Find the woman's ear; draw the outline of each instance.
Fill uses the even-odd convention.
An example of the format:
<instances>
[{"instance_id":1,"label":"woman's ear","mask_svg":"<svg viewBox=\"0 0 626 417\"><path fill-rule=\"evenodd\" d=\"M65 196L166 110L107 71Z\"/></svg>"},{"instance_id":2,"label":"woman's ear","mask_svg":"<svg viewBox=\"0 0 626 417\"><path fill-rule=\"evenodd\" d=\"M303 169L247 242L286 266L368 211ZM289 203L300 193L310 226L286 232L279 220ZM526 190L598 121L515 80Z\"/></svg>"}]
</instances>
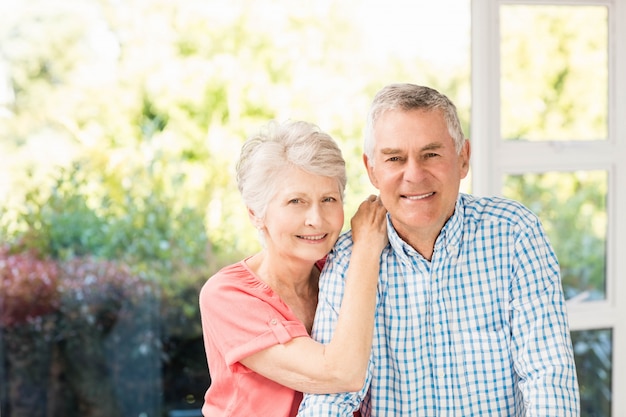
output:
<instances>
[{"instance_id":1,"label":"woman's ear","mask_svg":"<svg viewBox=\"0 0 626 417\"><path fill-rule=\"evenodd\" d=\"M263 221L261 218L257 217L253 210L250 208L247 209L249 217L249 218L252 224L255 228L260 230L263 226Z\"/></svg>"}]
</instances>

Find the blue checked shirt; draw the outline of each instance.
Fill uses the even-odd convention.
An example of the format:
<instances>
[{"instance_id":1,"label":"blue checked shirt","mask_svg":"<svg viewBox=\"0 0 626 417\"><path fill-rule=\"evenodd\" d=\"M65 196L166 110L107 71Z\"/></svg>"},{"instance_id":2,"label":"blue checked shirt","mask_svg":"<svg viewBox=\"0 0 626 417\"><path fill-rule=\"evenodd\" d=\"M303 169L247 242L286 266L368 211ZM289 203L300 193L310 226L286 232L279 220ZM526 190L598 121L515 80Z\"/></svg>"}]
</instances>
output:
<instances>
[{"instance_id":1,"label":"blue checked shirt","mask_svg":"<svg viewBox=\"0 0 626 417\"><path fill-rule=\"evenodd\" d=\"M388 220L390 243L382 254L372 355L364 388L358 393L320 395L306 394L298 416L350 416L359 406L364 417L429 416L517 416L579 416L579 404L577 378L557 260L537 217L519 203L499 198L481 198L460 194L454 214L447 222L436 241L432 260L428 261L401 240ZM329 342L337 321L352 246L351 233L347 232L341 236L327 261L320 283L320 295L313 333L314 338L325 343Z\"/></svg>"}]
</instances>

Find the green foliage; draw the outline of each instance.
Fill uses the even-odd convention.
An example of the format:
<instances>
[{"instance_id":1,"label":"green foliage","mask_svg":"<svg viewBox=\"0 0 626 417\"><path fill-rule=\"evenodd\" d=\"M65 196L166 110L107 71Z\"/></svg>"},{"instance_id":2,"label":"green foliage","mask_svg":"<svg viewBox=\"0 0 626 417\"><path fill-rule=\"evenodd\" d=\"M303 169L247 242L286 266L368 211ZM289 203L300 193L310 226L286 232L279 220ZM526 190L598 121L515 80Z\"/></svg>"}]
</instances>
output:
<instances>
[{"instance_id":1,"label":"green foliage","mask_svg":"<svg viewBox=\"0 0 626 417\"><path fill-rule=\"evenodd\" d=\"M93 257L105 260L112 260L127 265L133 275L158 284L162 322L162 332L166 335L179 334L182 330L189 335L199 335L201 331L197 307L197 297L200 287L216 268L205 231L203 211L188 206L179 200L178 184L169 177L160 177L158 173L135 168L136 175L128 179L123 171L93 171L94 166L87 163L76 163L71 168L58 170L52 186L49 190L35 187L27 192L20 212L12 215L11 230L4 223L3 234L17 252L33 251L43 258L50 258L62 263L77 258ZM124 181L133 181L133 187L123 186Z\"/></svg>"},{"instance_id":2,"label":"green foliage","mask_svg":"<svg viewBox=\"0 0 626 417\"><path fill-rule=\"evenodd\" d=\"M581 404L581 416L610 416L612 399L611 388L613 373L611 364L614 353L613 335L611 329L597 329L597 330L572 331L572 341L574 346Z\"/></svg>"},{"instance_id":3,"label":"green foliage","mask_svg":"<svg viewBox=\"0 0 626 417\"><path fill-rule=\"evenodd\" d=\"M607 138L608 101L597 100L597 97L605 97L608 86L608 57L607 8L602 6L508 5L501 8L501 25L502 31L501 54L502 77L501 88L502 137L506 139L545 140L589 140ZM593 26L594 30L582 30ZM528 28L533 28L531 36Z\"/></svg>"},{"instance_id":4,"label":"green foliage","mask_svg":"<svg viewBox=\"0 0 626 417\"><path fill-rule=\"evenodd\" d=\"M504 195L523 202L540 217L559 259L564 289L568 298L581 294L590 299L603 299L605 290L606 241L607 225L606 211L607 181L606 172L601 171L561 173L555 172L506 176Z\"/></svg>"},{"instance_id":5,"label":"green foliage","mask_svg":"<svg viewBox=\"0 0 626 417\"><path fill-rule=\"evenodd\" d=\"M87 254L99 255L106 251L106 236L103 232L106 224L106 219L100 218L87 203L87 197L84 193L85 181L78 166L70 170L60 169L60 175L50 190L33 189L26 192L21 213L17 215L18 231L14 232L14 236L10 236L10 232L5 230L5 235L15 241L16 246L23 250L34 250L42 256L58 259L69 259L75 256L83 256Z\"/></svg>"},{"instance_id":6,"label":"green foliage","mask_svg":"<svg viewBox=\"0 0 626 417\"><path fill-rule=\"evenodd\" d=\"M121 181L136 181L133 167L160 170L163 176L183 174L185 182L177 189L189 207L207 209L206 231L221 265L258 247L254 229L248 226L233 179L234 164L243 140L269 118L311 120L332 133L345 150L351 177L346 202L346 226L353 210L371 188L360 159L361 130L368 102L375 91L388 81L428 82L437 87L452 87L446 92L458 100L455 84L443 85L429 61L419 60L419 75L401 68L413 68L417 61L411 56L382 51L373 56L361 39L368 28L359 27L353 16L356 2L293 5L288 1L248 1L217 4L209 2L129 1L122 7L106 1L52 1L28 0L29 7L15 5L15 10L0 17L0 42L6 47L10 84L16 88L16 103L29 97L38 98L12 110L6 134L24 150L24 163L33 163L33 182L38 182L57 165L67 166L83 156L98 161L100 170L111 169L109 163L129 174ZM60 159L46 157L34 163L32 155L39 152L32 138L44 136L47 143L63 143L65 151ZM49 60L55 65L55 79L29 69ZM457 73L447 67L448 77L462 79L467 86L467 68ZM111 194L128 191L123 187L118 191L108 188ZM56 26L57 20L72 24ZM30 35L52 32L50 36Z\"/></svg>"},{"instance_id":7,"label":"green foliage","mask_svg":"<svg viewBox=\"0 0 626 417\"><path fill-rule=\"evenodd\" d=\"M200 332L197 297L201 284L218 268L259 249L254 228L250 226L233 178L235 160L244 139L268 119L306 119L317 123L339 141L347 161L346 226L364 195L374 192L361 161L362 128L369 101L382 84L405 81L426 84L442 90L457 103L465 132L469 133L469 50L460 52L434 41L447 29L430 27L424 14L421 25L396 14L390 28L382 25L387 14L402 12L384 4L384 12L359 27L360 14L367 6L356 0L337 2L294 2L287 0L202 1L10 0L0 3L0 96L5 80L13 97L0 97L1 174L7 180L0 207L0 239L13 245L13 256L24 256L32 271L18 268L22 282L43 295L47 287L28 280L41 264L61 266L82 259L92 270L113 261L130 270L118 274L142 289L144 284L155 290L155 299L146 298L147 306L128 310L147 328L153 319L146 311L159 308L161 342L172 350L157 352L171 361L178 341L198 339ZM516 139L561 138L574 130L584 139L606 137L607 104L590 99L606 89L608 73L588 73L587 68L606 68L606 7L563 8L509 5L502 7L503 137ZM606 174L574 174L563 177L548 174L509 176L504 194L522 201L540 215L559 256L568 297L587 290L595 299L603 295L606 234ZM118 380L136 381L122 369L142 354L129 348L119 354ZM443 64L419 54L433 44L446 51ZM151 337L133 331L131 316L125 316L125 340ZM88 275L73 268L74 275L58 278L83 285ZM84 285L98 305L98 286ZM460 65L449 64L449 58L461 52ZM396 31L403 21L411 32ZM120 299L112 298L111 306L120 306ZM588 60L602 65L577 65ZM78 301L64 308L80 307ZM423 26L423 35L414 35Z\"/></svg>"},{"instance_id":8,"label":"green foliage","mask_svg":"<svg viewBox=\"0 0 626 417\"><path fill-rule=\"evenodd\" d=\"M116 191L122 187L109 177L106 182L96 182L89 177L88 167L77 163L68 169L60 168L54 183L50 190L35 188L27 192L21 213L17 215L18 230L12 234L5 229L4 234L18 246L27 249L33 249L43 255L62 260L88 255L109 259L118 259L137 265L157 265L167 271L172 271L175 262L193 266L204 266L207 261L207 239L204 230L202 212L188 207L179 207L173 195L167 195L157 181L148 189L140 187L116 195ZM114 186L114 192L108 192L106 186Z\"/></svg>"},{"instance_id":9,"label":"green foliage","mask_svg":"<svg viewBox=\"0 0 626 417\"><path fill-rule=\"evenodd\" d=\"M158 343L126 320L118 321L126 346L110 339L119 387L142 398L146 391L138 392L138 375L144 375L155 385L159 377L136 371L144 356L134 348L145 338L164 363L164 382L173 384L182 373L195 373L203 376L190 389L199 400L206 385L206 366L201 350L193 365L175 366L189 361L186 346L202 346L197 297L202 284L218 267L238 260L259 249L255 230L249 223L233 177L234 167L242 141L269 119L310 119L335 136L344 151L350 178L346 201L346 223L371 187L361 163L361 131L366 109L373 94L382 84L398 80L387 64L414 66L416 60L370 54L369 43L362 42L363 28L356 26L353 12L361 6L358 1L294 3L287 0L247 0L234 2L143 0L116 2L100 0L8 0L13 4L0 3L0 37L9 88L15 95L14 101L0 102L1 151L13 156L0 170L12 174L0 210L0 236L22 250L31 249L59 264L82 260L86 262L117 262L129 268L131 282L155 285L155 300L145 299L145 308L129 309L143 329L158 324ZM83 338L98 332L80 320L73 321L82 334L72 343L97 349L98 345ZM405 72L406 81L427 81L426 74L435 72L427 61L420 61L420 77ZM168 401L177 402L191 391L178 393L178 387L170 384L163 389ZM65 292L64 309L71 317L80 303ZM102 304L92 286L84 285L94 308ZM113 311L120 301L102 285L102 297L108 297ZM61 278L77 284L87 277L77 273L77 281ZM128 407L125 415L141 415ZM158 321L147 312L158 311ZM467 72L456 75L467 80Z\"/></svg>"}]
</instances>

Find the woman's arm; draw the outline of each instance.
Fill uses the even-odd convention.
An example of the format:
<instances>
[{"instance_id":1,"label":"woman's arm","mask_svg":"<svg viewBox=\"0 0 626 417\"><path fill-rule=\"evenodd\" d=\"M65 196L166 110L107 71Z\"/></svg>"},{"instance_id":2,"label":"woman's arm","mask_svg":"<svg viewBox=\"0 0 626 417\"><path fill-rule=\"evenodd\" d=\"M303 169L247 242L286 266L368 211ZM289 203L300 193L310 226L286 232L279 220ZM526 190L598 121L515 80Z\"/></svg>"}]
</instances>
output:
<instances>
[{"instance_id":1,"label":"woman's arm","mask_svg":"<svg viewBox=\"0 0 626 417\"><path fill-rule=\"evenodd\" d=\"M325 393L357 391L363 386L370 354L373 334L380 255L387 243L386 220L386 211L378 198L372 196L362 203L351 221L351 225L354 243L347 273L345 292L339 313L339 318L332 340L326 345L319 343L308 337L298 337L285 344L278 344L242 359L241 363L252 370L283 385L299 391L311 393Z\"/></svg>"}]
</instances>

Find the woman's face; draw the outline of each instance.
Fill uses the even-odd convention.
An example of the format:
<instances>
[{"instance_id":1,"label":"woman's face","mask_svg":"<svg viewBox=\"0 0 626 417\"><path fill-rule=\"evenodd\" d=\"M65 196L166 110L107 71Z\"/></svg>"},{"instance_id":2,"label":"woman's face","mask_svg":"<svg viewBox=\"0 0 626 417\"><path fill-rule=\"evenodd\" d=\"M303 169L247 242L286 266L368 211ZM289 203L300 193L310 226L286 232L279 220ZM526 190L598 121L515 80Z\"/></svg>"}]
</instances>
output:
<instances>
[{"instance_id":1,"label":"woman's face","mask_svg":"<svg viewBox=\"0 0 626 417\"><path fill-rule=\"evenodd\" d=\"M334 178L312 174L297 168L290 168L285 171L282 182L278 185L278 191L268 204L265 217L261 222L261 228L264 234L265 242L265 248L274 256L289 258L300 261L314 262L324 257L330 250L336 241L343 227L344 215L342 198L338 183Z\"/></svg>"}]
</instances>

